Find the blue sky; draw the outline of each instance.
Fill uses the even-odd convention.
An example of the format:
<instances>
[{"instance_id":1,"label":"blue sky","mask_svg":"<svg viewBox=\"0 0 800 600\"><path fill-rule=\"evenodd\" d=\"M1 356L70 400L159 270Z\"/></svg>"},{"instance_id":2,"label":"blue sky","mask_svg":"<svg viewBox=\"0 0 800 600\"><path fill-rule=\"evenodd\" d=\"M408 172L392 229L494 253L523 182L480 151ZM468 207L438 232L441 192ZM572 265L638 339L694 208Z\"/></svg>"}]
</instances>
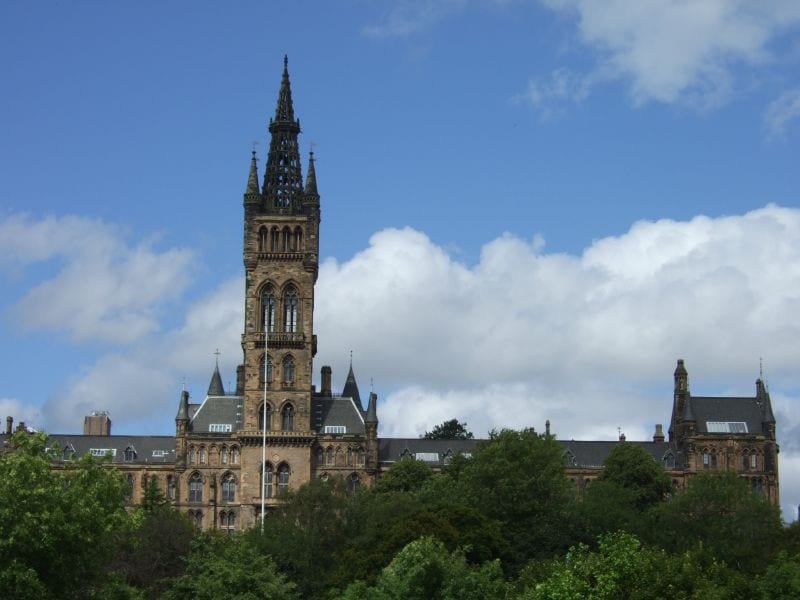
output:
<instances>
[{"instance_id":1,"label":"blue sky","mask_svg":"<svg viewBox=\"0 0 800 600\"><path fill-rule=\"evenodd\" d=\"M323 214L316 321L321 345L315 367L332 364L335 384L342 385L351 348L362 387L374 378L384 435L412 435L455 415L481 433L492 427L552 422L561 437L612 439L619 428L641 440L669 416L674 360L684 356L697 394L751 394L762 357L781 426L783 500L787 513L800 502L800 397L798 315L800 247L800 9L795 1L593 2L586 0L484 0L189 3L11 2L0 4L0 132L0 374L0 408L41 428L77 432L87 409L110 409L116 433L170 433L182 380L197 398L204 395L217 347L226 382L241 359L241 202L253 143L262 163L284 55L288 54L296 114L301 119L303 153L314 147Z\"/></svg>"}]
</instances>

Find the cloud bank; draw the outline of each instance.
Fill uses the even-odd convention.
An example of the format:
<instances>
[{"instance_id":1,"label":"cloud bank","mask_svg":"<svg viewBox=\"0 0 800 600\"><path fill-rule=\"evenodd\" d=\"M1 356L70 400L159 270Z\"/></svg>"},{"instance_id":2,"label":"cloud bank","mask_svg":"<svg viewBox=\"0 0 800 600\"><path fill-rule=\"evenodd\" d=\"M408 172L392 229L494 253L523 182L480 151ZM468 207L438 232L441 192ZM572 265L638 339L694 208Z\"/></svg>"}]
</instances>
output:
<instances>
[{"instance_id":1,"label":"cloud bank","mask_svg":"<svg viewBox=\"0 0 800 600\"><path fill-rule=\"evenodd\" d=\"M333 365L335 387L343 386L350 349L363 394L373 384L380 397L379 414L383 436L416 436L442 421L456 416L480 436L492 428L534 426L541 431L547 418L561 438L614 439L620 427L630 439L649 439L657 422L667 424L671 407L672 373L677 357L686 359L695 394L752 394L762 357L779 424L784 509L800 500L800 446L792 441L800 427L799 377L800 338L796 316L800 311L800 210L770 205L743 215L637 222L623 235L596 240L578 256L546 251L542 240L504 235L485 244L476 265L463 264L419 230L387 229L373 235L367 248L346 261L324 260L316 290L315 328L320 340L315 366ZM11 413L46 419L41 425L52 431L79 431L81 416L94 409L110 410L117 431L169 433L184 375L195 398L203 398L213 366L213 349L220 347L224 382L229 386L241 354L243 280L237 276L212 288L189 306L179 324L162 323L78 368L68 382L53 382L53 397L40 409L22 399L2 400ZM64 268L99 274L97 283L88 276L81 281L89 302L112 324L116 308L102 305L107 269L84 270L95 258L79 252L64 262ZM54 254L40 238L52 230L28 219L26 260ZM93 319L70 324L76 341L104 335ZM128 265L140 250L137 244L117 248L113 264ZM85 234L86 220L59 221L62 236L72 225ZM143 304L155 316L170 294ZM149 269L162 270L158 261L143 262ZM173 256L185 252L169 248L160 255ZM40 324L60 332L60 324ZM157 277L142 270L143 281ZM44 279L59 281L60 271Z\"/></svg>"}]
</instances>

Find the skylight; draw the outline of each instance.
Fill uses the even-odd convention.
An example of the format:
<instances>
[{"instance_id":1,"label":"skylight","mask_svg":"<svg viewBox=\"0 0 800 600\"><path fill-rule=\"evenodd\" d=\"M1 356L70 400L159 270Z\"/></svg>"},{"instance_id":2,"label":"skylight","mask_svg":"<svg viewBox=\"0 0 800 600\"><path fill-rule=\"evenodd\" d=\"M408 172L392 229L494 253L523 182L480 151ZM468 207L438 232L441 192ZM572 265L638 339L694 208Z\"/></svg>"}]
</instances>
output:
<instances>
[{"instance_id":1,"label":"skylight","mask_svg":"<svg viewBox=\"0 0 800 600\"><path fill-rule=\"evenodd\" d=\"M706 423L707 433L748 433L747 424L744 422L716 422L708 421Z\"/></svg>"}]
</instances>

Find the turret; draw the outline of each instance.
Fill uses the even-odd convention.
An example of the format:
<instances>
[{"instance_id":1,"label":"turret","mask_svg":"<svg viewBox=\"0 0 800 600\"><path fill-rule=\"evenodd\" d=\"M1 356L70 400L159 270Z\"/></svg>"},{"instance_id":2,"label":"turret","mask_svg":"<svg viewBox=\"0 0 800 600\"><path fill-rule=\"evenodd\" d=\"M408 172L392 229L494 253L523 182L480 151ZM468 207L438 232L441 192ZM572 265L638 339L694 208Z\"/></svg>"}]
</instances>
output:
<instances>
[{"instance_id":1,"label":"turret","mask_svg":"<svg viewBox=\"0 0 800 600\"><path fill-rule=\"evenodd\" d=\"M217 364L212 375L208 389L207 396L224 396L225 393L219 369Z\"/></svg>"},{"instance_id":2,"label":"turret","mask_svg":"<svg viewBox=\"0 0 800 600\"><path fill-rule=\"evenodd\" d=\"M688 380L688 374L683 359L678 359L674 374L674 384L673 407L669 430L669 437L670 441L677 441L680 431L680 425L684 409L684 405L690 396Z\"/></svg>"}]
</instances>

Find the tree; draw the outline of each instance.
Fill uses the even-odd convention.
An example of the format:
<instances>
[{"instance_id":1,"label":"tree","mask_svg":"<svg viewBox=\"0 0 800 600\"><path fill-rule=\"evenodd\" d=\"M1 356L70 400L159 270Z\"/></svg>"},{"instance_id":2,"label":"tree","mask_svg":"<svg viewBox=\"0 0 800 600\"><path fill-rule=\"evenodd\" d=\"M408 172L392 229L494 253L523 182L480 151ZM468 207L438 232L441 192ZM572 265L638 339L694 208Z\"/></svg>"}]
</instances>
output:
<instances>
[{"instance_id":1,"label":"tree","mask_svg":"<svg viewBox=\"0 0 800 600\"><path fill-rule=\"evenodd\" d=\"M448 551L442 543L434 538L424 537L405 546L382 572L374 586L370 587L362 582L350 585L340 600L484 600L505 598L508 592L499 563L494 561L475 568L469 566L462 553Z\"/></svg>"},{"instance_id":2,"label":"tree","mask_svg":"<svg viewBox=\"0 0 800 600\"><path fill-rule=\"evenodd\" d=\"M644 515L645 511L666 499L672 489L671 481L661 465L639 445L624 442L617 445L609 454L605 461L603 470L599 476L586 490L578 506L578 513L583 529L588 535L587 541L594 540L601 534L622 530L641 535L645 530Z\"/></svg>"},{"instance_id":3,"label":"tree","mask_svg":"<svg viewBox=\"0 0 800 600\"><path fill-rule=\"evenodd\" d=\"M103 585L102 579L106 574L105 566L113 555L115 546L131 519L124 509L128 486L118 471L104 467L100 462L88 455L61 468L54 469L46 450L47 437L43 434L16 433L12 439L12 450L0 455L0 598L86 598Z\"/></svg>"},{"instance_id":4,"label":"tree","mask_svg":"<svg viewBox=\"0 0 800 600\"><path fill-rule=\"evenodd\" d=\"M388 492L406 492L418 490L429 478L433 476L433 471L425 462L410 458L397 461L388 471L381 475L374 487L374 491L383 493Z\"/></svg>"},{"instance_id":5,"label":"tree","mask_svg":"<svg viewBox=\"0 0 800 600\"><path fill-rule=\"evenodd\" d=\"M468 430L466 422L462 424L456 419L452 419L435 426L430 432L426 431L422 438L427 439L454 440L462 440L473 439L473 433Z\"/></svg>"},{"instance_id":6,"label":"tree","mask_svg":"<svg viewBox=\"0 0 800 600\"><path fill-rule=\"evenodd\" d=\"M790 600L800 598L800 557L796 555L791 557L785 554L781 554L769 567L763 577L758 581L757 588L761 600Z\"/></svg>"},{"instance_id":7,"label":"tree","mask_svg":"<svg viewBox=\"0 0 800 600\"><path fill-rule=\"evenodd\" d=\"M571 542L572 510L574 491L564 472L561 446L549 435L540 436L532 430L491 432L490 440L477 446L471 459L464 462L457 473L457 481L465 498L488 518L497 522L504 535L506 543L502 558L504 567L514 572L532 558L545 558L566 549Z\"/></svg>"},{"instance_id":8,"label":"tree","mask_svg":"<svg viewBox=\"0 0 800 600\"><path fill-rule=\"evenodd\" d=\"M185 573L174 580L172 589L163 596L164 600L257 600L263 598L274 600L297 600L296 586L280 573L271 557L260 554L243 536L229 537L211 533L198 536L195 540L192 551L187 560Z\"/></svg>"},{"instance_id":9,"label":"tree","mask_svg":"<svg viewBox=\"0 0 800 600\"><path fill-rule=\"evenodd\" d=\"M776 541L781 540L782 528L779 510L765 498L752 490L745 480L731 472L697 474L690 479L686 488L677 492L670 500L655 507L651 512L650 537L671 553L689 550L700 544L718 559L739 570L749 573L762 572L779 549Z\"/></svg>"},{"instance_id":10,"label":"tree","mask_svg":"<svg viewBox=\"0 0 800 600\"><path fill-rule=\"evenodd\" d=\"M519 600L644 600L652 598L696 598L706 600L725 600L749 597L746 582L724 566L691 554L672 556L661 550L644 547L634 535L620 532L599 537L598 551L593 552L583 543L570 549L565 559L556 564L549 576L525 590Z\"/></svg>"}]
</instances>

